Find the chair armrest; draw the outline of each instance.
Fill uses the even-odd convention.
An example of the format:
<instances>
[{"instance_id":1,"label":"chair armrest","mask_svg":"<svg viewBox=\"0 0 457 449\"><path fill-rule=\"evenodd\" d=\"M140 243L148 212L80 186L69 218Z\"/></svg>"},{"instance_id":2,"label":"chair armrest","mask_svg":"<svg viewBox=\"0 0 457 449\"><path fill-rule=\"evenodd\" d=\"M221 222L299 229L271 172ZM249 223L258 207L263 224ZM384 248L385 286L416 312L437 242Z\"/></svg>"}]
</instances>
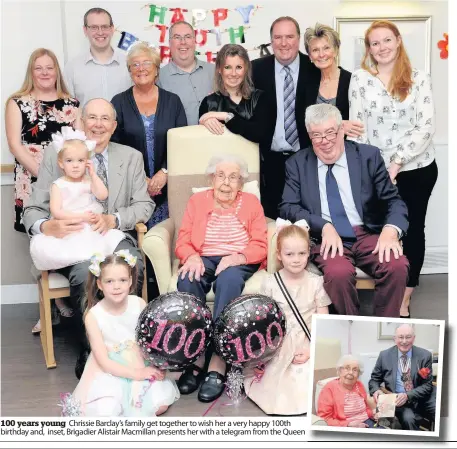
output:
<instances>
[{"instance_id":1,"label":"chair armrest","mask_svg":"<svg viewBox=\"0 0 457 449\"><path fill-rule=\"evenodd\" d=\"M270 218L266 217L267 223L267 273L274 273L280 268L278 258L277 260L276 241L276 222Z\"/></svg>"},{"instance_id":2,"label":"chair armrest","mask_svg":"<svg viewBox=\"0 0 457 449\"><path fill-rule=\"evenodd\" d=\"M142 248L144 252L151 262L154 270L157 281L160 294L163 294L167 292L172 274L172 242L174 234L174 225L173 220L169 218L151 228L144 237Z\"/></svg>"}]
</instances>

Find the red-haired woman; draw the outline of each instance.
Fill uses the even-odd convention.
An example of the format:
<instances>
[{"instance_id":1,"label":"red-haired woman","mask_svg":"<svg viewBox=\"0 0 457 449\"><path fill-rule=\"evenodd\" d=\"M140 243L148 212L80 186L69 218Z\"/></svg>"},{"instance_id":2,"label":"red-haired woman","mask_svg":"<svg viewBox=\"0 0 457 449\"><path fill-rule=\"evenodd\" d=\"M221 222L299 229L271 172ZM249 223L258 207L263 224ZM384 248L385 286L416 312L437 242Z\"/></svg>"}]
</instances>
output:
<instances>
[{"instance_id":1,"label":"red-haired woman","mask_svg":"<svg viewBox=\"0 0 457 449\"><path fill-rule=\"evenodd\" d=\"M410 263L409 279L400 311L401 317L409 317L409 302L414 289L419 284L419 275L424 261L425 245L425 220L428 202L437 179L438 171L435 159L435 151L432 140L435 130L435 115L430 76L424 72L412 68L398 29L392 22L381 20L372 23L365 34L365 55L362 62L362 68L353 73L349 90L350 112L350 120L361 120L364 124L366 133L354 140L376 146L380 149L392 181L397 185L400 195L408 207L409 227L407 235L403 236L403 250Z\"/></svg>"}]
</instances>

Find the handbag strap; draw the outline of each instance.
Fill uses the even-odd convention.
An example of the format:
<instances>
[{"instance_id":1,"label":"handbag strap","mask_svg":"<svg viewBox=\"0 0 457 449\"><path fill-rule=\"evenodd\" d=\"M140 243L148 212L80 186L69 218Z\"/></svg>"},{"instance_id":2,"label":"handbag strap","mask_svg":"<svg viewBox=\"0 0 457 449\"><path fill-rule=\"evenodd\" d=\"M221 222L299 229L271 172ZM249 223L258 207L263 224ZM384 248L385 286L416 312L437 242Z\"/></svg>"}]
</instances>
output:
<instances>
[{"instance_id":1,"label":"handbag strap","mask_svg":"<svg viewBox=\"0 0 457 449\"><path fill-rule=\"evenodd\" d=\"M287 289L279 272L275 272L274 275L275 278L281 291L289 305L296 319L302 328L309 341L311 341L311 334L307 326L305 321L299 311L295 303L289 293Z\"/></svg>"}]
</instances>

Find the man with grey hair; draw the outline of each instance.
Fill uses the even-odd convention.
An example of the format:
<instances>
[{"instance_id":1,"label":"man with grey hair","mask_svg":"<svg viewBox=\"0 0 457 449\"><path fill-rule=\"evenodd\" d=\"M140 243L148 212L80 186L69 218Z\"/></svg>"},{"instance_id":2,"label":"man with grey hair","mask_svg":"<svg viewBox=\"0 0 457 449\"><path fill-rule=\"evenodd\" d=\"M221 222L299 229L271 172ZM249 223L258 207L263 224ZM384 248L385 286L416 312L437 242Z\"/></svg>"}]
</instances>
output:
<instances>
[{"instance_id":1,"label":"man with grey hair","mask_svg":"<svg viewBox=\"0 0 457 449\"><path fill-rule=\"evenodd\" d=\"M111 103L101 98L90 100L84 107L82 119L83 129L88 139L96 141L96 145L92 159L95 170L108 188L108 200L103 203L104 214L97 214L92 224L93 230L103 233L110 229L119 229L125 232L126 238L119 243L116 250L127 249L137 258L138 278L137 291L141 297L143 278L143 259L134 237L129 234L139 222L146 223L154 209L154 203L148 194L142 154L130 147L110 142L111 137L117 125L115 118L115 110ZM51 185L62 175L57 162L57 153L51 144L45 150L37 181L32 187L32 194L28 205L25 210L23 219L26 230L30 235L41 233L58 238L62 238L83 229L83 218L58 220L51 217L49 207ZM85 286L88 276L89 260L57 271L68 279L70 284L70 297L77 313L78 331L77 339L81 341L82 349L75 370L78 379L82 373L89 349L82 322L80 302L85 292Z\"/></svg>"},{"instance_id":2,"label":"man with grey hair","mask_svg":"<svg viewBox=\"0 0 457 449\"><path fill-rule=\"evenodd\" d=\"M394 338L395 346L380 352L369 382L369 390L376 402L379 395L383 393L380 386L384 384L385 390L397 394L396 401L396 409L395 413L399 420L404 430L419 430L419 424L423 416L435 420L436 398L436 389L433 385L432 362L432 354L428 351L414 345L415 337L415 331L413 326L409 324L404 324L397 327Z\"/></svg>"},{"instance_id":3,"label":"man with grey hair","mask_svg":"<svg viewBox=\"0 0 457 449\"><path fill-rule=\"evenodd\" d=\"M391 181L378 148L345 140L341 114L335 106L328 104L317 104L307 108L305 122L313 146L295 153L286 163L286 179L280 211L280 216L293 222L304 219L309 223L311 236L317 244L311 250L312 260L324 274L324 286L338 314L359 315L359 303L356 285L356 266L375 279L374 316L398 317L406 285L409 265L402 253L400 238L408 229L407 208Z\"/></svg>"},{"instance_id":4,"label":"man with grey hair","mask_svg":"<svg viewBox=\"0 0 457 449\"><path fill-rule=\"evenodd\" d=\"M213 84L215 68L214 64L208 63L195 57L196 41L195 33L193 27L188 23L184 21L180 21L173 24L169 30L169 43L171 55L171 61L160 70L159 79L156 84L162 88L178 95L182 101L186 114L188 125L197 125L199 122L199 107L203 99L213 91Z\"/></svg>"}]
</instances>

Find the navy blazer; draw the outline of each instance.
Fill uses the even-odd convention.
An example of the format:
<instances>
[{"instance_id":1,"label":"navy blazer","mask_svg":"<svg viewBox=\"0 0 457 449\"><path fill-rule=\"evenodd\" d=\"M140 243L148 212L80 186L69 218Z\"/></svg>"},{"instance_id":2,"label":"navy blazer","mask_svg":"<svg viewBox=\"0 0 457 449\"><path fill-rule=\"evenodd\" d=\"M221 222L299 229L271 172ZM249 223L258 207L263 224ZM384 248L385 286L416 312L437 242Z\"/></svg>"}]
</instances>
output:
<instances>
[{"instance_id":1,"label":"navy blazer","mask_svg":"<svg viewBox=\"0 0 457 449\"><path fill-rule=\"evenodd\" d=\"M370 145L360 144L350 141L344 141L353 198L358 212L365 226L373 233L380 233L385 224L395 225L405 233L408 229L407 208L400 196L397 187L392 183L378 148ZM306 148L291 156L286 163L286 180L280 210L280 216L293 222L304 219L309 223L312 236L320 241L323 226L328 222L322 218L318 176L317 158L312 148Z\"/></svg>"},{"instance_id":2,"label":"navy blazer","mask_svg":"<svg viewBox=\"0 0 457 449\"><path fill-rule=\"evenodd\" d=\"M432 394L433 389L432 378L432 356L430 352L419 347L413 346L411 360L411 377L413 385L413 389L407 393L409 401L417 402L426 399ZM369 391L372 396L375 391L379 390L383 381L387 390L394 393L396 389L396 382L398 366L398 350L397 345L380 352L369 382ZM419 375L420 368L426 368L430 369L428 378L424 379Z\"/></svg>"},{"instance_id":3,"label":"navy blazer","mask_svg":"<svg viewBox=\"0 0 457 449\"><path fill-rule=\"evenodd\" d=\"M299 51L299 60L300 62L296 93L295 110L297 129L300 144L300 148L306 148L311 142L305 127L305 112L307 107L316 103L317 93L315 90L316 82L319 85L321 73L310 61L309 57ZM270 55L252 61L252 78L255 88L264 91L271 106L269 113L269 125L265 127L266 138L260 149L262 151L270 151L275 129L277 116L276 82L275 77L275 55Z\"/></svg>"}]
</instances>

